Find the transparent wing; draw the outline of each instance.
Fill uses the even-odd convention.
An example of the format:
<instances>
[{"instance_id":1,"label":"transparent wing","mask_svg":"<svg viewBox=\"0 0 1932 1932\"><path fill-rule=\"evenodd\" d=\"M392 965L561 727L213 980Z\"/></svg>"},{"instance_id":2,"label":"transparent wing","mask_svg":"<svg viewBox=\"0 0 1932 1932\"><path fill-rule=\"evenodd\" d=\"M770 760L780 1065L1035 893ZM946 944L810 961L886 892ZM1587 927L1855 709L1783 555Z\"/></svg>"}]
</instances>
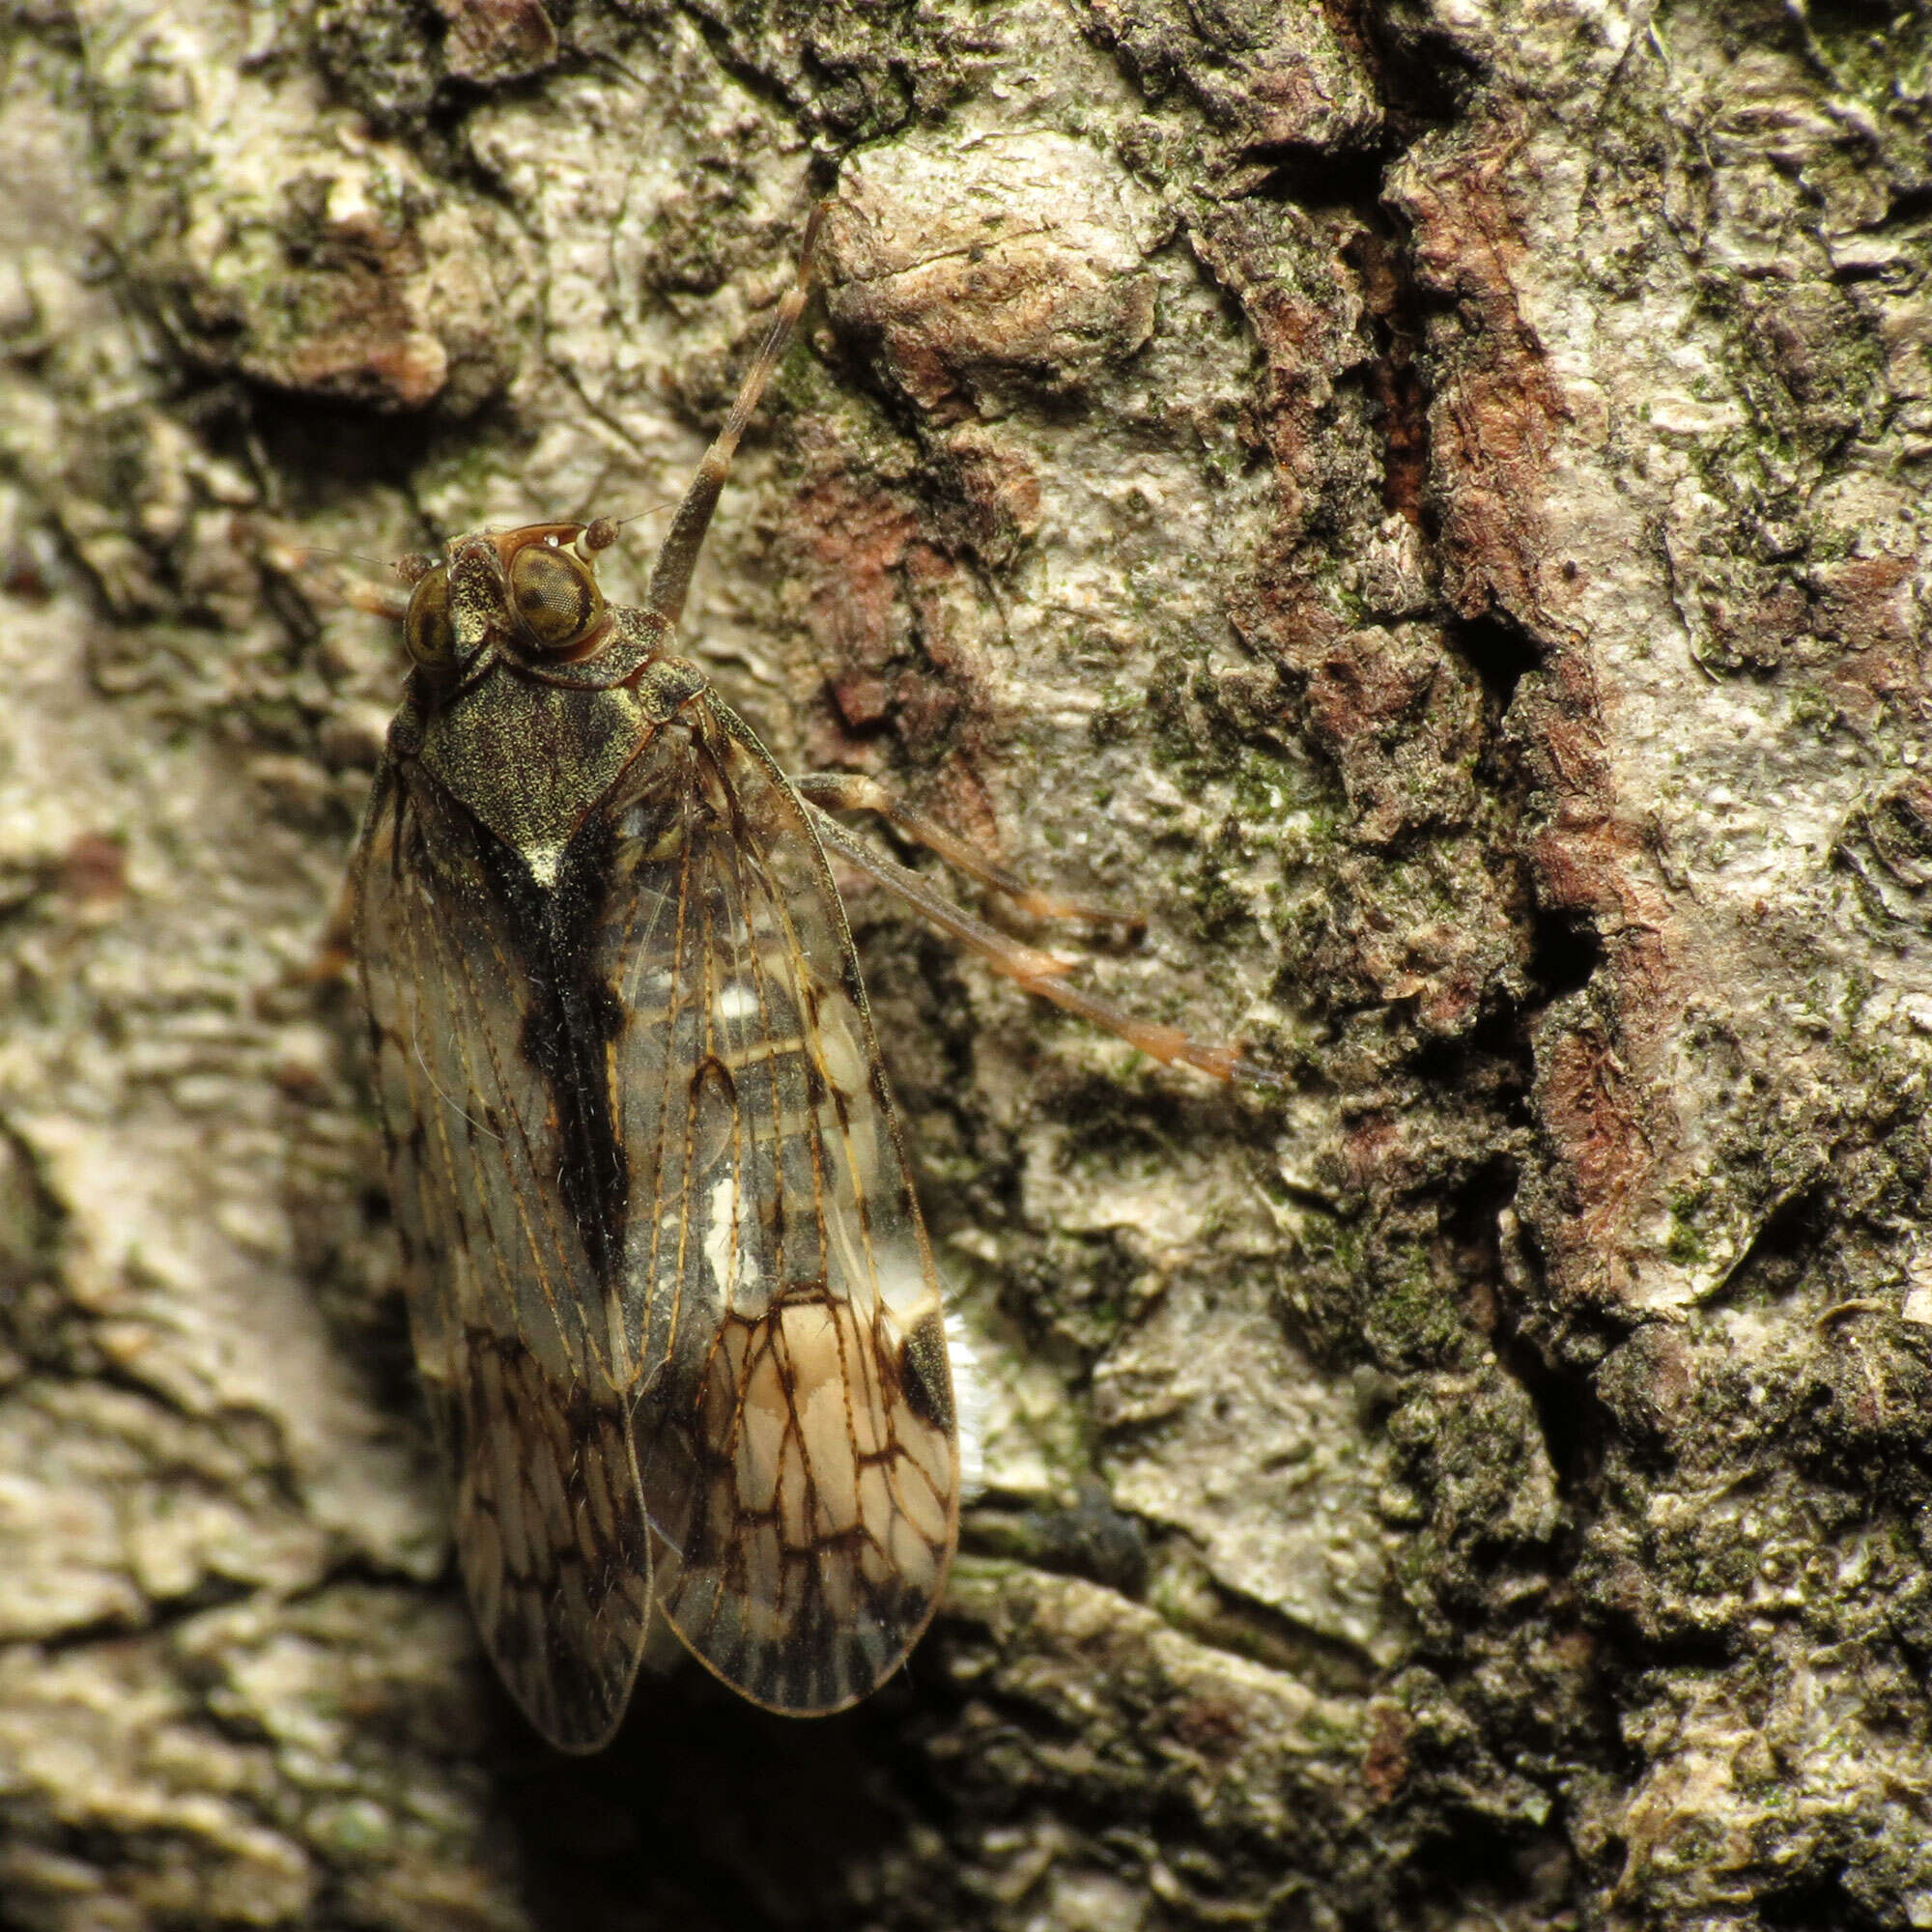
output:
<instances>
[{"instance_id":1,"label":"transparent wing","mask_svg":"<svg viewBox=\"0 0 1932 1932\"><path fill-rule=\"evenodd\" d=\"M797 1714L834 1710L862 1697L897 1665L931 1616L955 1537L958 1460L939 1288L898 1138L842 913L805 812L756 741L724 707L705 697L660 736L685 748L637 772L612 803L608 912L597 945L627 1020L612 1051L619 1137L632 1155L627 1232L635 1330L614 1347L650 1365L636 1416L636 1460L653 1529L656 1601L685 1644L715 1673L761 1705Z\"/></svg>"},{"instance_id":2,"label":"transparent wing","mask_svg":"<svg viewBox=\"0 0 1932 1932\"><path fill-rule=\"evenodd\" d=\"M486 837L421 774L389 766L383 775L351 879L419 1374L455 1478L459 1559L483 1638L509 1688L539 1730L560 1748L585 1750L605 1743L621 1718L642 1646L649 1606L649 1548L629 1435L629 1364L613 1371L606 1337L608 1297L583 1232L582 1190L563 1185L585 1123L553 1105L555 1042L569 1034L566 990L543 966L551 935L519 900Z\"/></svg>"}]
</instances>

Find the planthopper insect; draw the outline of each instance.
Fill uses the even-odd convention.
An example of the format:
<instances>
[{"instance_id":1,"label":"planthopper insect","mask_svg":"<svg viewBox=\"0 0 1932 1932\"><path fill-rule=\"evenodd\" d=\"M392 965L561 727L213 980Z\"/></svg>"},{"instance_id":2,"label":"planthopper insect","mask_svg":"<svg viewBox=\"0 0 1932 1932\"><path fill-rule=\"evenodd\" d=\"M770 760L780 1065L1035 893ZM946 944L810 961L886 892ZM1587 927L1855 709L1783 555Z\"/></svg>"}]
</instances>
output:
<instances>
[{"instance_id":1,"label":"planthopper insect","mask_svg":"<svg viewBox=\"0 0 1932 1932\"><path fill-rule=\"evenodd\" d=\"M519 1703L549 1741L570 1751L598 1748L618 1725L655 1618L711 1671L760 1706L797 1715L835 1712L867 1694L901 1662L932 1614L955 1542L962 1462L942 1297L829 854L864 870L1018 981L1148 1050L1225 1079L1254 1071L1231 1050L1130 1019L1063 982L1064 963L987 927L844 831L830 810L869 810L1038 917L1093 913L1037 894L866 779L788 778L674 641L693 568L740 436L805 307L821 208L809 225L797 275L660 549L642 609L607 604L594 566L617 531L609 520L473 533L399 565L410 672L350 875L349 914L366 999L419 1375L455 1479L459 1563L487 1647Z\"/></svg>"}]
</instances>

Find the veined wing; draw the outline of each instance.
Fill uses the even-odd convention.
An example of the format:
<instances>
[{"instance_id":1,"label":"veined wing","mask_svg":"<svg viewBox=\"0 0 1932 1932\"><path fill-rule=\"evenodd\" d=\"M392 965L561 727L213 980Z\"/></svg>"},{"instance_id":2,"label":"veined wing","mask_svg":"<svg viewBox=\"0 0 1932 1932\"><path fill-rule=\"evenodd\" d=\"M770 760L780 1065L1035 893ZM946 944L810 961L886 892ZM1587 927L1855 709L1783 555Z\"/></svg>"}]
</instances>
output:
<instances>
[{"instance_id":1,"label":"veined wing","mask_svg":"<svg viewBox=\"0 0 1932 1932\"><path fill-rule=\"evenodd\" d=\"M636 1415L636 1459L653 1535L656 1602L686 1645L720 1677L764 1706L799 1714L838 1709L863 1696L896 1666L931 1617L957 1529L957 1451L940 1291L898 1137L842 911L804 810L748 728L707 696L659 735L684 747L682 776L668 749L613 797L606 920L595 948L628 1020L613 1047L613 1104L631 1167L626 1243L635 1326L620 1347L650 1367Z\"/></svg>"},{"instance_id":2,"label":"veined wing","mask_svg":"<svg viewBox=\"0 0 1932 1932\"><path fill-rule=\"evenodd\" d=\"M458 1557L480 1630L504 1679L539 1731L563 1749L589 1750L606 1742L623 1715L649 1614L649 1548L629 1437L629 1391L613 1374L605 1338L607 1296L585 1232L582 1186L566 1189L561 1176L585 1172L582 1143L598 1141L594 1114L554 1107L555 1070L541 1064L570 1033L572 982L557 974L550 921L491 838L417 767L384 768L353 872L358 935L419 1374L455 1477Z\"/></svg>"}]
</instances>

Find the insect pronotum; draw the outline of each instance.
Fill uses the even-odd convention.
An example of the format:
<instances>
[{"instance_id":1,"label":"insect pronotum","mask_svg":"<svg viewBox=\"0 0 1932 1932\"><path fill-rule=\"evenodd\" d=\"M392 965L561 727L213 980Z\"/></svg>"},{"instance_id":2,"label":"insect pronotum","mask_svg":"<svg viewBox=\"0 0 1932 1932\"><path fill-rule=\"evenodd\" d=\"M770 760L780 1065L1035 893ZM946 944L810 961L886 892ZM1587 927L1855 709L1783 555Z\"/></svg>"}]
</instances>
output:
<instances>
[{"instance_id":1,"label":"insect pronotum","mask_svg":"<svg viewBox=\"0 0 1932 1932\"><path fill-rule=\"evenodd\" d=\"M1064 963L996 932L850 836L827 810L873 811L1037 916L1092 912L1037 894L863 778L788 778L695 664L671 650L693 568L740 436L805 307L821 208L809 224L797 275L660 549L642 609L607 604L594 573L617 527L604 520L472 533L398 565L410 671L351 872L349 909L366 999L419 1375L455 1479L459 1563L485 1643L520 1706L556 1747L584 1751L605 1744L621 1719L654 1617L721 1679L764 1707L804 1716L848 1706L898 1666L933 1613L956 1538L961 1456L941 1292L828 853L864 869L1008 975L1156 1055L1227 1078L1250 1070L1233 1051L1131 1019L1063 982Z\"/></svg>"}]
</instances>

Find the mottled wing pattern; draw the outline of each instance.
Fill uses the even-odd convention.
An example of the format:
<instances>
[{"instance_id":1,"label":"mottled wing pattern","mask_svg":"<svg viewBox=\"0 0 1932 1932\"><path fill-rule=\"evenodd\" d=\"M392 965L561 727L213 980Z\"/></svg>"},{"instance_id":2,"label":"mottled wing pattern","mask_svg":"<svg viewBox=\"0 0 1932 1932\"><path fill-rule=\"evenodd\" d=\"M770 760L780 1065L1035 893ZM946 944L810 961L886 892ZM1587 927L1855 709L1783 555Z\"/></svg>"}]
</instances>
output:
<instances>
[{"instance_id":1,"label":"mottled wing pattern","mask_svg":"<svg viewBox=\"0 0 1932 1932\"><path fill-rule=\"evenodd\" d=\"M802 807L750 732L708 696L659 735L611 802L606 913L596 943L626 1019L612 1049L619 1139L631 1157L627 1236L631 1326L611 1348L648 1367L636 1417L636 1458L653 1533L656 1601L687 1646L719 1676L762 1705L800 1714L837 1709L863 1696L898 1664L932 1614L956 1533L957 1453L939 1287L900 1146L841 909Z\"/></svg>"},{"instance_id":2,"label":"mottled wing pattern","mask_svg":"<svg viewBox=\"0 0 1932 1932\"><path fill-rule=\"evenodd\" d=\"M559 1129L545 1078L526 1050L531 999L543 991L545 932L518 920L485 834L417 768L388 766L380 781L352 880L418 1367L436 1423L454 1468L459 1558L483 1637L505 1680L538 1729L562 1748L591 1749L607 1741L622 1715L643 1642L649 1605L649 1550L629 1435L628 1391L614 1379L600 1325L606 1301L560 1181Z\"/></svg>"}]
</instances>

